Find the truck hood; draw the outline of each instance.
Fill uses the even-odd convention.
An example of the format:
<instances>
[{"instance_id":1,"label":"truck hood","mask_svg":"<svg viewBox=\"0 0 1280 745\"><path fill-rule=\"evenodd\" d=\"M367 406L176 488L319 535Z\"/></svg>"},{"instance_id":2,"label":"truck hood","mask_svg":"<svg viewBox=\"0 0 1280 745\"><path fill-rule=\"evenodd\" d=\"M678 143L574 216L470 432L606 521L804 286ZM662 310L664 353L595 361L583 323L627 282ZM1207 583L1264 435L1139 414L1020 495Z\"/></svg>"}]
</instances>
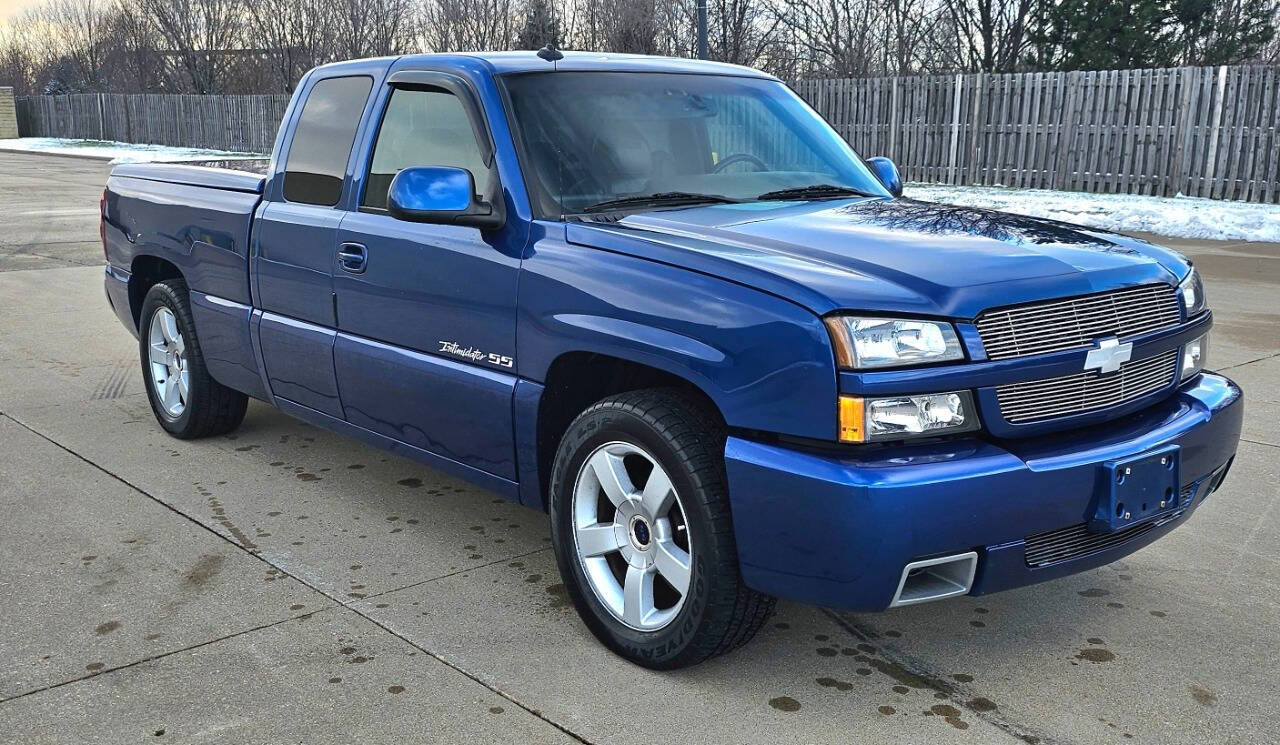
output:
<instances>
[{"instance_id":1,"label":"truck hood","mask_svg":"<svg viewBox=\"0 0 1280 745\"><path fill-rule=\"evenodd\" d=\"M906 313L973 319L982 309L1053 297L1077 295L1154 282L1176 283L1190 266L1179 254L1137 239L1059 222L986 210L929 203L900 198L801 202L762 202L711 206L633 214L615 222L569 223L565 235L571 243L627 253L706 273L791 299L822 315L836 309Z\"/></svg>"}]
</instances>

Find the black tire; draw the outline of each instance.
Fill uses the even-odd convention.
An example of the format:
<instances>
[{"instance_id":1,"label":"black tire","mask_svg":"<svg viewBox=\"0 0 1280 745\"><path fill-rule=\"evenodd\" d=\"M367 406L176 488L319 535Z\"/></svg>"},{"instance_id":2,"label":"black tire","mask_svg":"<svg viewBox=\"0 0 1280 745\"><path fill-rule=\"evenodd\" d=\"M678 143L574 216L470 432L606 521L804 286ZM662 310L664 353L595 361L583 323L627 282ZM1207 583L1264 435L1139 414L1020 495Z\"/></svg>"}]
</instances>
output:
<instances>
[{"instance_id":1,"label":"black tire","mask_svg":"<svg viewBox=\"0 0 1280 745\"><path fill-rule=\"evenodd\" d=\"M180 279L168 279L153 286L144 298L139 325L139 348L144 384L153 413L161 426L170 434L180 439L192 439L225 434L237 428L245 416L248 398L245 394L223 386L209 376L197 336L189 302L187 285ZM165 409L152 378L149 355L149 331L152 318L163 307L173 313L185 346L184 364L189 376L189 390L185 408L178 416L171 416Z\"/></svg>"},{"instance_id":2,"label":"black tire","mask_svg":"<svg viewBox=\"0 0 1280 745\"><path fill-rule=\"evenodd\" d=\"M674 669L693 665L732 650L749 641L765 623L777 600L746 587L741 577L729 506L723 455L725 432L718 415L695 397L677 389L648 389L615 395L595 403L575 419L561 441L553 466L550 490L552 539L560 572L569 595L587 627L606 647L632 662L652 669ZM641 447L664 467L678 495L693 548L689 589L675 619L657 631L641 631L624 624L602 603L590 585L575 545L572 510L574 484L588 457L605 443L624 442Z\"/></svg>"}]
</instances>

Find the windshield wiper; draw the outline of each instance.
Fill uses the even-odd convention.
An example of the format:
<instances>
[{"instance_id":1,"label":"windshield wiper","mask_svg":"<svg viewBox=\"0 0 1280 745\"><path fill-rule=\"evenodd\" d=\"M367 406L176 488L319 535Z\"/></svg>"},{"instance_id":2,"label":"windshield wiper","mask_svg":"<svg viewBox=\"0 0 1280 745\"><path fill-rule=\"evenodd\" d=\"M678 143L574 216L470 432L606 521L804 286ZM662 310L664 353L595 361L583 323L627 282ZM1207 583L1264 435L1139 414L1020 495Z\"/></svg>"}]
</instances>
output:
<instances>
[{"instance_id":1,"label":"windshield wiper","mask_svg":"<svg viewBox=\"0 0 1280 745\"><path fill-rule=\"evenodd\" d=\"M606 200L588 206L579 210L584 213L593 213L635 207L658 206L672 206L702 204L717 204L736 203L741 201L720 195L692 193L688 192L662 192L648 195L639 195Z\"/></svg>"},{"instance_id":2,"label":"windshield wiper","mask_svg":"<svg viewBox=\"0 0 1280 745\"><path fill-rule=\"evenodd\" d=\"M815 184L771 191L758 195L757 199L762 201L777 200L796 200L834 198L850 196L875 197L880 196L849 187L826 184Z\"/></svg>"}]
</instances>

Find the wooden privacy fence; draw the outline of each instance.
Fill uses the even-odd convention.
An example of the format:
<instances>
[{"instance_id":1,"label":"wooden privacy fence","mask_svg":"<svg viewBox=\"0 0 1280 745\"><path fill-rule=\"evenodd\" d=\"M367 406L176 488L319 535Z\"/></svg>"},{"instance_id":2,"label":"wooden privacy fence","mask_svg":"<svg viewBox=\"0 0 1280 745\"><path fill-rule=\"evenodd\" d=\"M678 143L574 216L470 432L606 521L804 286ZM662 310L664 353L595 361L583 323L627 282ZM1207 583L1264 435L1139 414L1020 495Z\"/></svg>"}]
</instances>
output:
<instances>
[{"instance_id":1,"label":"wooden privacy fence","mask_svg":"<svg viewBox=\"0 0 1280 745\"><path fill-rule=\"evenodd\" d=\"M1184 195L1266 202L1280 202L1280 67L1241 66L1085 72L945 75L900 78L804 80L793 85L861 154L891 156L908 181L1159 195ZM260 152L269 152L289 97L284 95L212 96L155 94L79 94L18 98L18 122L23 135L73 137ZM751 138L750 131L733 136Z\"/></svg>"},{"instance_id":2,"label":"wooden privacy fence","mask_svg":"<svg viewBox=\"0 0 1280 745\"><path fill-rule=\"evenodd\" d=\"M1183 195L1264 202L1280 202L1280 67L1241 66L1114 71L951 75L898 78L799 81L794 86L862 155L887 155L899 165L905 180L958 185L986 185L1154 195Z\"/></svg>"},{"instance_id":3,"label":"wooden privacy fence","mask_svg":"<svg viewBox=\"0 0 1280 745\"><path fill-rule=\"evenodd\" d=\"M23 136L66 137L265 153L272 149L278 127L289 101L289 95L85 94L20 97L17 102L19 128Z\"/></svg>"}]
</instances>

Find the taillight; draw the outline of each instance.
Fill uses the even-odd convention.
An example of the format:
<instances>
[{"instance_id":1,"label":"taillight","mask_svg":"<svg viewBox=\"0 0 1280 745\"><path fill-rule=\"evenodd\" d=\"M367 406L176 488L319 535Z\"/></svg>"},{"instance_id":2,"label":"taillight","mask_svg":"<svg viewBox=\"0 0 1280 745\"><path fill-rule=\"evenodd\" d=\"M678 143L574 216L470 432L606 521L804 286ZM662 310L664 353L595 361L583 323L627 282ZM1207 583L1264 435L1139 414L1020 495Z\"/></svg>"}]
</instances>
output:
<instances>
[{"instance_id":1,"label":"taillight","mask_svg":"<svg viewBox=\"0 0 1280 745\"><path fill-rule=\"evenodd\" d=\"M105 259L107 258L106 223L107 190L104 190L100 202L100 220L99 231Z\"/></svg>"}]
</instances>

